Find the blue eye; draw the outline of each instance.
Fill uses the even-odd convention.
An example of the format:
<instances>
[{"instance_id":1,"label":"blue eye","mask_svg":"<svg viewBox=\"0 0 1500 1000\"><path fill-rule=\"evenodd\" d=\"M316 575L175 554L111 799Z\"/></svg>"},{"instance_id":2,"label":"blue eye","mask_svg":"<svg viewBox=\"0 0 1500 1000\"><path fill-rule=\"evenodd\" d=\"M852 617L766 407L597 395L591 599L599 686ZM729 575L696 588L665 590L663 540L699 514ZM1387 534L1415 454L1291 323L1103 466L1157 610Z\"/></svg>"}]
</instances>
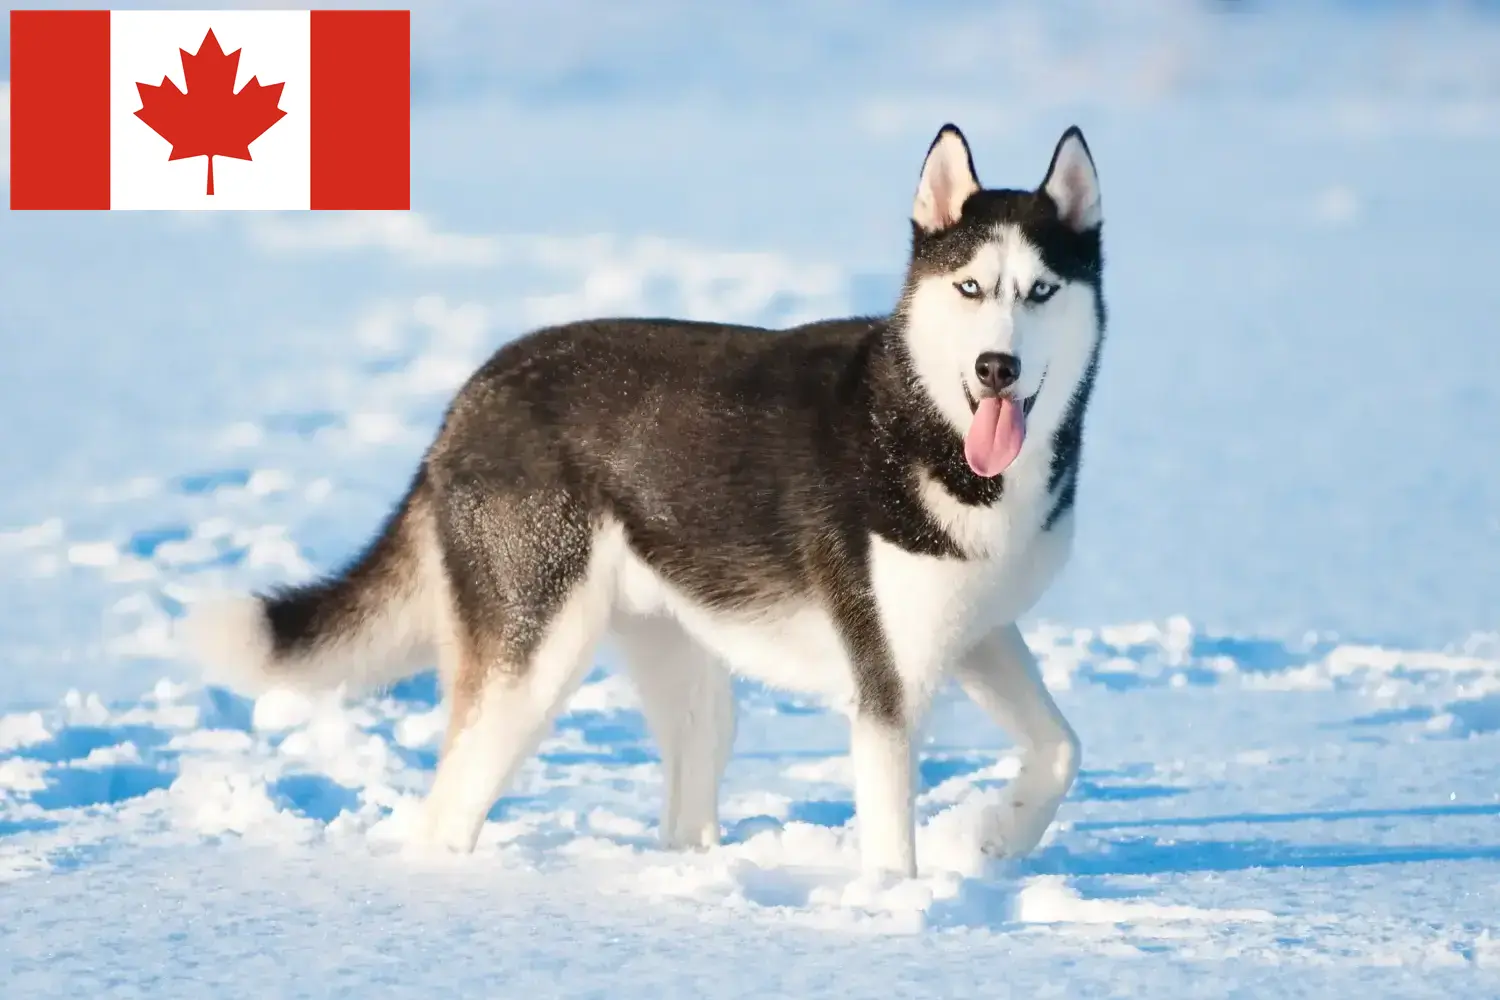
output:
<instances>
[{"instance_id":1,"label":"blue eye","mask_svg":"<svg viewBox=\"0 0 1500 1000\"><path fill-rule=\"evenodd\" d=\"M1034 303L1042 303L1051 298L1060 289L1058 284L1042 280L1034 282L1027 294L1027 301Z\"/></svg>"},{"instance_id":2,"label":"blue eye","mask_svg":"<svg viewBox=\"0 0 1500 1000\"><path fill-rule=\"evenodd\" d=\"M974 299L980 298L983 293L982 289L978 282L973 279L967 279L963 281L955 283L955 286L962 296L967 298Z\"/></svg>"}]
</instances>

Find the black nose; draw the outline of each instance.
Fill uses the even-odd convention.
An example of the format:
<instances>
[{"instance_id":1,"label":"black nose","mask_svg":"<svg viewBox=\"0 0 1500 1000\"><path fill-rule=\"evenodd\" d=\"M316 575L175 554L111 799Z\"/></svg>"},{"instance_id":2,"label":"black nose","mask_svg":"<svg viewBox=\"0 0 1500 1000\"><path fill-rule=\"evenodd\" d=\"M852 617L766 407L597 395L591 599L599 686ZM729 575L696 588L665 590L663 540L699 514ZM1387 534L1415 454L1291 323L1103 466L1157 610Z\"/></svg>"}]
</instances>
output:
<instances>
[{"instance_id":1,"label":"black nose","mask_svg":"<svg viewBox=\"0 0 1500 1000\"><path fill-rule=\"evenodd\" d=\"M977 358L975 366L976 373L981 384L992 391L999 392L1009 387L1018 379L1020 372L1020 360L1011 354L992 352L986 352Z\"/></svg>"}]
</instances>

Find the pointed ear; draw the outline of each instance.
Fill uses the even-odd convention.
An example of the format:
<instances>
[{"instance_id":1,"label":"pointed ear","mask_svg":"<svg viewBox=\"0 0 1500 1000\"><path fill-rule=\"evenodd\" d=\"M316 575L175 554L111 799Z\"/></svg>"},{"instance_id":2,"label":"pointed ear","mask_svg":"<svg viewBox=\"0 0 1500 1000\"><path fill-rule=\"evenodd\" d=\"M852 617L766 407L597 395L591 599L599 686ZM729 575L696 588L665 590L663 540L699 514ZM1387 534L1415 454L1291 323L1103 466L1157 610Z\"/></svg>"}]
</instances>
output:
<instances>
[{"instance_id":1,"label":"pointed ear","mask_svg":"<svg viewBox=\"0 0 1500 1000\"><path fill-rule=\"evenodd\" d=\"M1055 150L1042 188L1052 199L1057 206L1061 220L1071 228L1081 232L1096 228L1102 223L1102 215L1099 182L1095 167L1081 130L1073 125L1062 136Z\"/></svg>"},{"instance_id":2,"label":"pointed ear","mask_svg":"<svg viewBox=\"0 0 1500 1000\"><path fill-rule=\"evenodd\" d=\"M957 222L966 199L980 189L969 148L962 134L956 126L947 123L940 130L930 147L924 163L912 211L913 221L924 231L933 232L946 228Z\"/></svg>"}]
</instances>

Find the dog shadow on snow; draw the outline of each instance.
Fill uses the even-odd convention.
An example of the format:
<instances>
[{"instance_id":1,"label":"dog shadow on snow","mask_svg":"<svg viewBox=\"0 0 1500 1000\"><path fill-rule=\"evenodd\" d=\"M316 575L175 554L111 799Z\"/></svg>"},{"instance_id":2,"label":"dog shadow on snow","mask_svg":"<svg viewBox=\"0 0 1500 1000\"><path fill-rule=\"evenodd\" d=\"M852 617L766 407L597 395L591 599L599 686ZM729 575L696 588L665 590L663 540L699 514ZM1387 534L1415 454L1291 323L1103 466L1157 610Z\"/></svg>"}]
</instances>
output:
<instances>
[{"instance_id":1,"label":"dog shadow on snow","mask_svg":"<svg viewBox=\"0 0 1500 1000\"><path fill-rule=\"evenodd\" d=\"M1258 870L1355 868L1431 862L1486 862L1500 860L1500 843L1443 843L1442 821L1500 816L1500 804L1442 805L1401 808L1187 816L1125 821L1087 821L1070 823L1052 843L1020 861L992 863L982 876L964 879L956 897L930 902L924 925L999 929L1016 923L1015 894L1034 876L1062 876L1080 899L1149 899L1160 891L1149 886L1118 884L1114 878L1201 873L1232 873ZM1432 820L1434 841L1414 844L1322 843L1295 836L1212 837L1214 829L1237 834L1245 828L1271 830L1300 823L1395 822ZM757 868L738 874L741 894L758 906L802 908L830 886L854 881L857 873L788 866ZM1186 793L1186 789L1143 783L1129 770L1083 772L1069 799L1076 801L1166 800ZM791 805L786 821L841 828L854 820L852 801L810 798ZM921 766L924 787L930 789L948 779L977 771L994 762L989 756L926 759ZM759 832L753 825L742 837L730 831L729 844ZM1181 836L1192 830L1203 831L1202 837ZM981 780L975 786L1005 782Z\"/></svg>"},{"instance_id":2,"label":"dog shadow on snow","mask_svg":"<svg viewBox=\"0 0 1500 1000\"><path fill-rule=\"evenodd\" d=\"M1455 862L1500 860L1500 843L1443 843L1438 840L1422 844L1316 843L1265 836L1238 838L1182 837L1183 831L1222 828L1266 828L1311 822L1322 823L1428 820L1438 824L1433 833L1441 832L1441 820L1500 816L1500 804L1447 804L1398 808L1226 814L1123 821L1086 821L1072 824L1070 835L1037 853L1024 866L1028 873L1085 876L1131 876L1208 872L1226 873L1260 869L1328 869L1445 861ZM1070 843L1077 834L1087 835L1087 843Z\"/></svg>"}]
</instances>

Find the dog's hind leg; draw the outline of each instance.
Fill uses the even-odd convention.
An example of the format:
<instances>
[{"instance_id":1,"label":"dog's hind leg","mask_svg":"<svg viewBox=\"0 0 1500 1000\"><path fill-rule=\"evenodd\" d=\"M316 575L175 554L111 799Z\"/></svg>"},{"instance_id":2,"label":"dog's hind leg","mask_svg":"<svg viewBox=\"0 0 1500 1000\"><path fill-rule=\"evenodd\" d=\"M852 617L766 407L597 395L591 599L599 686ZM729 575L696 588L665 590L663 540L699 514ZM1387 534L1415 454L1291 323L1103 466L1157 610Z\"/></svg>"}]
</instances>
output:
<instances>
[{"instance_id":1,"label":"dog's hind leg","mask_svg":"<svg viewBox=\"0 0 1500 1000\"><path fill-rule=\"evenodd\" d=\"M425 804L420 840L428 845L464 852L472 850L489 811L508 786L517 770L545 737L557 715L585 675L606 616L587 606L589 595L577 595L553 622L546 638L524 666L466 656L459 661L445 748Z\"/></svg>"},{"instance_id":2,"label":"dog's hind leg","mask_svg":"<svg viewBox=\"0 0 1500 1000\"><path fill-rule=\"evenodd\" d=\"M559 653L555 659L538 661L526 675L517 677L497 669L474 698L457 701L436 776L424 804L419 839L422 844L462 852L472 851L490 809L503 794L518 769L545 736L560 707L575 688L587 664L586 657L571 657Z\"/></svg>"},{"instance_id":3,"label":"dog's hind leg","mask_svg":"<svg viewBox=\"0 0 1500 1000\"><path fill-rule=\"evenodd\" d=\"M631 617L616 623L615 636L638 691L646 720L659 749L663 770L663 799L659 834L668 848L700 848L719 844L718 798L722 776L730 755L735 732L735 710L731 676L718 661L671 619L659 617Z\"/></svg>"},{"instance_id":4,"label":"dog's hind leg","mask_svg":"<svg viewBox=\"0 0 1500 1000\"><path fill-rule=\"evenodd\" d=\"M1018 856L1030 852L1041 840L1078 773L1081 744L1044 685L1036 660L1014 623L993 633L960 660L955 674L965 692L1015 739L1023 753L1020 773L1006 790L1006 797L986 832L986 849L999 855Z\"/></svg>"},{"instance_id":5,"label":"dog's hind leg","mask_svg":"<svg viewBox=\"0 0 1500 1000\"><path fill-rule=\"evenodd\" d=\"M489 810L549 730L554 718L583 678L608 620L614 592L607 545L591 533L581 517L562 510L539 527L556 531L531 537L551 547L543 551L505 532L510 525L473 503L450 515L455 521L466 511L479 512L478 523L457 523L457 540L470 543L447 562L452 596L451 643L443 643L452 712L443 753L425 805L417 839L423 844L464 852L472 850Z\"/></svg>"}]
</instances>

